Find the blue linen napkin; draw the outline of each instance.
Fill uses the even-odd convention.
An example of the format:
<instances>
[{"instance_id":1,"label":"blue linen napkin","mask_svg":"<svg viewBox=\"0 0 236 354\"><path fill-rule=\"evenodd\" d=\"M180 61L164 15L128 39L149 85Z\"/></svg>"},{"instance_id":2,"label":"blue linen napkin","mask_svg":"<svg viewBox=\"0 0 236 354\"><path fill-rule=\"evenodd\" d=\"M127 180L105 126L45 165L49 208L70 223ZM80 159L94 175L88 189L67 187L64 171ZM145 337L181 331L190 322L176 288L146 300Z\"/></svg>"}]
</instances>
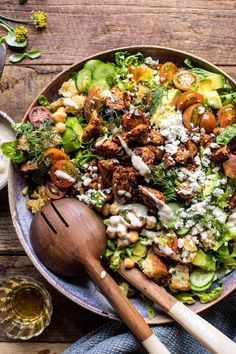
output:
<instances>
[{"instance_id":1,"label":"blue linen napkin","mask_svg":"<svg viewBox=\"0 0 236 354\"><path fill-rule=\"evenodd\" d=\"M123 323L113 321L109 321L108 323L97 329L76 342L63 352L63 354L125 354L144 354L146 352L141 345ZM201 354L210 353L208 351L177 323L155 326L152 327L154 332L163 343L169 349L172 354ZM227 336L236 342L236 291L224 300L204 312L201 316L221 331Z\"/></svg>"}]
</instances>

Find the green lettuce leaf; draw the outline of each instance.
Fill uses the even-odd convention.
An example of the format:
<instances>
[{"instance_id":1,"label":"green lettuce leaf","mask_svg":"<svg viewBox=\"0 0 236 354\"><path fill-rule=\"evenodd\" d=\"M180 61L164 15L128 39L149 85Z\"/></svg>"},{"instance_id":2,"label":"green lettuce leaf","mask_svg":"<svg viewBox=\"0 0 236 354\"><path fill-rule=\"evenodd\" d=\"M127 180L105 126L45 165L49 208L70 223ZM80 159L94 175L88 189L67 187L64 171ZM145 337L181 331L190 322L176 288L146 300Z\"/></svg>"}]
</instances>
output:
<instances>
[{"instance_id":1,"label":"green lettuce leaf","mask_svg":"<svg viewBox=\"0 0 236 354\"><path fill-rule=\"evenodd\" d=\"M17 150L16 145L17 147L17 142L15 141L11 142L6 142L1 145L1 149L3 153L6 157L10 158L12 162L17 163L22 163L24 160L24 155L23 151L21 151Z\"/></svg>"},{"instance_id":2,"label":"green lettuce leaf","mask_svg":"<svg viewBox=\"0 0 236 354\"><path fill-rule=\"evenodd\" d=\"M180 301L184 303L191 304L192 304L196 301L191 294L187 293L180 293L176 295L176 298Z\"/></svg>"},{"instance_id":3,"label":"green lettuce leaf","mask_svg":"<svg viewBox=\"0 0 236 354\"><path fill-rule=\"evenodd\" d=\"M193 291L193 295L198 297L201 303L207 303L216 299L219 297L222 291L223 287L223 283L222 281L222 285L214 289L208 293L204 292L199 292Z\"/></svg>"}]
</instances>

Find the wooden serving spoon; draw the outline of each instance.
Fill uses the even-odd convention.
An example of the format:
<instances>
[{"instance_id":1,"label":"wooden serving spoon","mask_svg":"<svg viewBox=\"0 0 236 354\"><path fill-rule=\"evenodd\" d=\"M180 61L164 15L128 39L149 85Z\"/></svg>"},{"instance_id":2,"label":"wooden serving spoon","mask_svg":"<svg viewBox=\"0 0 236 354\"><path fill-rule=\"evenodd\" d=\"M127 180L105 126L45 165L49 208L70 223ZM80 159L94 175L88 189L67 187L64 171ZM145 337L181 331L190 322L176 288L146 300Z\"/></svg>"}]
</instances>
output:
<instances>
[{"instance_id":1,"label":"wooden serving spoon","mask_svg":"<svg viewBox=\"0 0 236 354\"><path fill-rule=\"evenodd\" d=\"M63 275L74 276L81 275L82 266L103 293L122 319L140 341L148 352L152 354L165 354L170 353L151 330L142 317L120 289L116 283L104 269L101 264L101 259L105 251L106 243L105 228L101 219L91 208L75 199L69 198L65 198L48 204L43 208L41 213L36 214L32 222L30 230L30 234L32 245L36 254L43 263L50 269L55 272Z\"/></svg>"}]
</instances>

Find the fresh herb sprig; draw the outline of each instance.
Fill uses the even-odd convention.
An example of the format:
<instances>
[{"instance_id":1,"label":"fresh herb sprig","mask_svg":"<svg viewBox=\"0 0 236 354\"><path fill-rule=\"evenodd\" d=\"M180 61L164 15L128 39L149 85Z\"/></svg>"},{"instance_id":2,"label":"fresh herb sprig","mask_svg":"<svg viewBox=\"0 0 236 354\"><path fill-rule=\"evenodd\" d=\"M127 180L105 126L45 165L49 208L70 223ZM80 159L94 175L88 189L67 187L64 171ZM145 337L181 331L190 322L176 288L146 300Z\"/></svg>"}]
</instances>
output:
<instances>
[{"instance_id":1,"label":"fresh herb sprig","mask_svg":"<svg viewBox=\"0 0 236 354\"><path fill-rule=\"evenodd\" d=\"M162 189L161 188L162 192L166 198L167 203L168 202L177 200L177 194L175 189L178 184L177 177L177 172L173 169L166 169L163 163L161 163L152 170L152 179L154 183L160 185Z\"/></svg>"},{"instance_id":2,"label":"fresh herb sprig","mask_svg":"<svg viewBox=\"0 0 236 354\"><path fill-rule=\"evenodd\" d=\"M38 49L33 49L29 51L28 52L12 54L9 58L9 61L13 63L16 63L21 61L25 58L35 59L40 57L42 52Z\"/></svg>"}]
</instances>

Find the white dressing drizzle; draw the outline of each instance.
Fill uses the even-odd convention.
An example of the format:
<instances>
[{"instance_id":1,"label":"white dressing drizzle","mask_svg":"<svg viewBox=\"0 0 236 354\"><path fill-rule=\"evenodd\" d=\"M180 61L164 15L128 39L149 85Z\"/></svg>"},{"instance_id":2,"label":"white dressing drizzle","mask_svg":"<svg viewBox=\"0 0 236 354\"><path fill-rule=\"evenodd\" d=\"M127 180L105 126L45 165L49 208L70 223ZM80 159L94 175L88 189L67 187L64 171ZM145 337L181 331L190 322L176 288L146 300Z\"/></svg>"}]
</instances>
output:
<instances>
[{"instance_id":1,"label":"white dressing drizzle","mask_svg":"<svg viewBox=\"0 0 236 354\"><path fill-rule=\"evenodd\" d=\"M59 170L56 170L54 173L56 176L57 177L60 179L66 180L67 181L73 183L77 180L63 171Z\"/></svg>"},{"instance_id":2,"label":"white dressing drizzle","mask_svg":"<svg viewBox=\"0 0 236 354\"><path fill-rule=\"evenodd\" d=\"M102 145L108 138L107 134L105 134L103 138L97 142L95 143L95 147L98 147Z\"/></svg>"}]
</instances>

